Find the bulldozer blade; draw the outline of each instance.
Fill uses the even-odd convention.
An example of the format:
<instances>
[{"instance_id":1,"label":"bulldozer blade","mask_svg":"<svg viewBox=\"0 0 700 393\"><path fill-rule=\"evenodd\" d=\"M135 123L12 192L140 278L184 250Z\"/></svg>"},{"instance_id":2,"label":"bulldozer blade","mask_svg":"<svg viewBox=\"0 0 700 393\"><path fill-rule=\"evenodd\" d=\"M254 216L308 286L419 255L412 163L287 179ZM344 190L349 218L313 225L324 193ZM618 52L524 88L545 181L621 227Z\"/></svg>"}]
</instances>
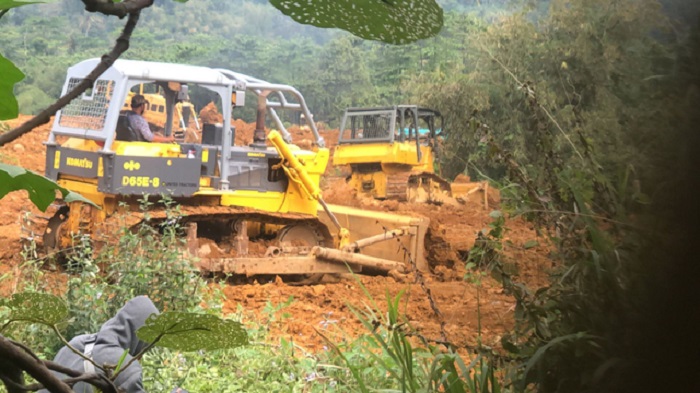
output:
<instances>
[{"instance_id":1,"label":"bulldozer blade","mask_svg":"<svg viewBox=\"0 0 700 393\"><path fill-rule=\"evenodd\" d=\"M224 258L203 258L198 262L197 267L203 272L221 272L233 274L241 274L246 276L276 274L278 275L299 274L316 274L349 273L348 265L340 264L336 262L320 260L313 256L290 257L281 256L277 257L246 257ZM350 265L351 270L356 273L361 272L361 267Z\"/></svg>"},{"instance_id":2,"label":"bulldozer blade","mask_svg":"<svg viewBox=\"0 0 700 393\"><path fill-rule=\"evenodd\" d=\"M348 252L335 249L320 247L314 247L312 254L321 259L335 262L340 264L357 265L382 271L387 272L394 270L403 273L407 270L406 266L402 263L355 253Z\"/></svg>"},{"instance_id":3,"label":"bulldozer blade","mask_svg":"<svg viewBox=\"0 0 700 393\"><path fill-rule=\"evenodd\" d=\"M401 263L405 265L407 270L411 270L413 263L418 270L428 271L428 266L424 252L424 239L430 223L429 217L412 217L384 212L363 210L346 206L328 204L328 207L338 220L342 227L349 230L351 243L359 240L373 237L400 228L408 227L409 229L403 235L395 237L396 241L384 241L370 244L362 248L362 255ZM333 231L335 227L332 224L331 220L320 205L318 212L319 220L325 224Z\"/></svg>"},{"instance_id":4,"label":"bulldozer blade","mask_svg":"<svg viewBox=\"0 0 700 393\"><path fill-rule=\"evenodd\" d=\"M203 272L219 272L249 276L274 274L279 275L302 274L306 275L313 274L326 274L354 272L359 273L365 268L386 272L395 271L403 273L410 269L403 263L325 247L314 247L308 256L276 256L254 257L214 258L203 258L196 264L198 269Z\"/></svg>"}]
</instances>

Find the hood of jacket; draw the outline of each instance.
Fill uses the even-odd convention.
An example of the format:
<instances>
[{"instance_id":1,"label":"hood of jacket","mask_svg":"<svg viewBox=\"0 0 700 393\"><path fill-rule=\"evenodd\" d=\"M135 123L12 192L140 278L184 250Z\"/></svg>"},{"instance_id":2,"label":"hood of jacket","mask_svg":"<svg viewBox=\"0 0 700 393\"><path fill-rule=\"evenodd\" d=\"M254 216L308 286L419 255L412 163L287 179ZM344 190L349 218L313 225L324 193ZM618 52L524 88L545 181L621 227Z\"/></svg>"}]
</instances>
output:
<instances>
[{"instance_id":1,"label":"hood of jacket","mask_svg":"<svg viewBox=\"0 0 700 393\"><path fill-rule=\"evenodd\" d=\"M108 345L114 345L124 349L128 349L130 355L135 356L148 345L139 339L136 334L137 330L144 325L148 317L153 314L159 314L158 310L150 299L145 296L138 296L128 301L123 308L118 311L116 315L104 324L97 335L97 344Z\"/></svg>"}]
</instances>

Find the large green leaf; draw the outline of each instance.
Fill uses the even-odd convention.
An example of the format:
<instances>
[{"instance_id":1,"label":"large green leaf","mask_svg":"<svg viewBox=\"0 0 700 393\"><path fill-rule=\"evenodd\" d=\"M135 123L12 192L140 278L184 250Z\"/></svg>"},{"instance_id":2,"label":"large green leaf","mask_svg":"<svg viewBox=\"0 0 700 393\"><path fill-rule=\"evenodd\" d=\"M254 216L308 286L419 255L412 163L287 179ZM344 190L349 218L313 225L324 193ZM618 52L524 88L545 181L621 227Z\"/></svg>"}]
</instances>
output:
<instances>
[{"instance_id":1,"label":"large green leaf","mask_svg":"<svg viewBox=\"0 0 700 393\"><path fill-rule=\"evenodd\" d=\"M68 308L65 302L61 299L53 295L41 293L33 293L27 292L23 293L14 294L10 300L5 305L11 309L9 319L12 321L26 321L51 325L55 325L68 319Z\"/></svg>"},{"instance_id":2,"label":"large green leaf","mask_svg":"<svg viewBox=\"0 0 700 393\"><path fill-rule=\"evenodd\" d=\"M153 315L147 320L145 325L137 331L137 337L146 342L154 342L158 336L162 336L157 345L180 351L213 350L238 347L248 343L247 334L240 323L229 320L224 320L213 315L178 312L165 312L159 315Z\"/></svg>"},{"instance_id":3,"label":"large green leaf","mask_svg":"<svg viewBox=\"0 0 700 393\"><path fill-rule=\"evenodd\" d=\"M0 56L0 79L0 120L13 119L18 116L18 104L13 91L15 84L23 79L25 75L10 61L1 55ZM0 5L2 5L2 0L0 0Z\"/></svg>"},{"instance_id":4,"label":"large green leaf","mask_svg":"<svg viewBox=\"0 0 700 393\"><path fill-rule=\"evenodd\" d=\"M4 10L8 9L25 5L39 3L44 3L48 1L36 0L0 0L0 10Z\"/></svg>"},{"instance_id":5,"label":"large green leaf","mask_svg":"<svg viewBox=\"0 0 700 393\"><path fill-rule=\"evenodd\" d=\"M443 13L442 9L435 0L270 0L270 3L282 12L298 22L324 28L339 28L365 39L381 41L393 44L404 44L435 36L441 29L443 25Z\"/></svg>"},{"instance_id":6,"label":"large green leaf","mask_svg":"<svg viewBox=\"0 0 700 393\"><path fill-rule=\"evenodd\" d=\"M45 211L50 204L56 199L56 190L60 191L64 200L69 203L79 201L95 206L95 204L79 194L70 191L60 186L51 180L20 167L0 163L0 199L10 192L23 189L27 191L30 199L39 210Z\"/></svg>"}]
</instances>

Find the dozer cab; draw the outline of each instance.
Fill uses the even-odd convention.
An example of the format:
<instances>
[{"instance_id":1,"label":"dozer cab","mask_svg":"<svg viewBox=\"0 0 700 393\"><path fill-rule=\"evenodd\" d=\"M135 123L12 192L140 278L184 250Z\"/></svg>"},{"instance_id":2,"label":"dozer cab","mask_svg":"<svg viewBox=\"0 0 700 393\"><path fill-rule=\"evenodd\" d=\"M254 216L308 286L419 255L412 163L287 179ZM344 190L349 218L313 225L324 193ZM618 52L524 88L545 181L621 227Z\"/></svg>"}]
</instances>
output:
<instances>
[{"instance_id":1,"label":"dozer cab","mask_svg":"<svg viewBox=\"0 0 700 393\"><path fill-rule=\"evenodd\" d=\"M393 199L402 201L442 203L450 197L450 184L439 176L436 170L439 147L438 137L442 130L442 117L437 111L412 105L399 105L399 106L375 108L347 108L341 123L339 141L333 156L333 165L337 166L350 165L351 173L347 180L358 193L378 199Z\"/></svg>"},{"instance_id":2,"label":"dozer cab","mask_svg":"<svg viewBox=\"0 0 700 393\"><path fill-rule=\"evenodd\" d=\"M316 139L313 150L300 150L293 143L277 111L302 112L307 120L312 118L302 95L291 86L270 83L228 70L185 65L119 59L101 75L88 90L57 113L47 142L46 175L67 189L81 193L99 208L79 202L56 202L43 235L44 246L55 251L70 247L75 234L87 234L96 242L108 242L121 225L132 227L143 222L156 226L169 219L164 209L142 212L139 207L144 197L156 201L165 194L180 204L182 233L201 270L246 275L336 273L355 271L404 271L412 261L419 268L426 268L422 242L429 220L385 214L376 215L344 207L326 205L320 197L319 182L328 162L329 152L313 123L308 124ZM153 143L129 140L132 131L122 108L132 91L148 85L159 88L164 98L166 118L163 134L172 135L176 104L189 101L189 93L214 97L223 117L221 124L204 124L201 143ZM248 92L256 98L257 118L253 144L244 146L234 146L236 130L231 125L233 112L244 105ZM69 68L62 94L69 92L88 75L100 60L89 59ZM266 135L265 122L269 116L278 130ZM386 242L398 238L410 253Z\"/></svg>"},{"instance_id":3,"label":"dozer cab","mask_svg":"<svg viewBox=\"0 0 700 393\"><path fill-rule=\"evenodd\" d=\"M180 99L175 105L175 109L172 121L173 126L172 130L176 141L181 142L191 142L198 141L201 137L201 127L193 104L187 100ZM145 92L143 83L137 89L133 88L129 93L123 105L122 111L130 110L131 98L137 94L143 95L146 100L146 107L143 115L152 128L159 130L164 130L167 119L166 106L166 100L161 88L157 86L158 92Z\"/></svg>"}]
</instances>

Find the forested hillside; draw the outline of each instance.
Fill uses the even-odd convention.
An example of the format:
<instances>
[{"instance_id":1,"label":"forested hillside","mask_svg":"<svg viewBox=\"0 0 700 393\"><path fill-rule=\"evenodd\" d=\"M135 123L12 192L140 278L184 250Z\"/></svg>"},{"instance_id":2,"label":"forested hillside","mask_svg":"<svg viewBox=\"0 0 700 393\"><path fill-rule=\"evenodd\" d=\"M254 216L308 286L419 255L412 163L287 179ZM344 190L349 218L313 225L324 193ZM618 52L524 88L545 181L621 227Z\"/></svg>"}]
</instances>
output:
<instances>
[{"instance_id":1,"label":"forested hillside","mask_svg":"<svg viewBox=\"0 0 700 393\"><path fill-rule=\"evenodd\" d=\"M503 22L533 23L531 29L548 29L548 1L531 2L504 0L439 1L447 13L444 29L438 37L403 46L364 41L345 32L300 25L283 15L265 0L234 0L228 1L200 0L179 4L170 0L156 0L154 5L142 17L125 58L173 62L223 67L271 81L292 84L304 93L317 119L336 124L345 106L373 105L415 102L432 93L433 86L416 86L417 78L425 80L442 75L452 82L465 74L478 72L474 65L482 67L491 60L484 58L484 46L489 44L483 36L487 29L502 31L508 28ZM62 0L39 7L20 7L0 20L0 45L3 55L15 63L28 76L16 89L21 113L36 113L58 97L66 68L82 59L98 56L115 40L120 20L82 11L81 1ZM695 6L679 0L666 0L666 9L687 24ZM556 65L558 58L529 59L535 67ZM622 17L634 17L633 12L610 6L608 19L617 13ZM646 31L657 28L652 18L637 27ZM648 9L649 17L664 18L660 10ZM540 40L548 40L549 36L540 34ZM571 9L568 17L576 17ZM483 88L477 95L486 94Z\"/></svg>"},{"instance_id":2,"label":"forested hillside","mask_svg":"<svg viewBox=\"0 0 700 393\"><path fill-rule=\"evenodd\" d=\"M418 75L438 70L449 71L451 66L459 62L468 67L463 57L475 55L475 33L503 15L513 13L515 2L504 0L464 1L445 0L441 2L449 15L440 37L405 46L396 46L363 41L337 30L326 30L297 24L263 0L235 0L223 2L201 0L180 4L167 0L156 0L155 4L143 15L126 58L155 60L225 67L262 78L296 85L306 94L318 119L335 120L345 105L379 104L409 101L410 80ZM58 96L65 68L78 60L99 55L116 37L118 21L83 11L81 1L63 0L40 7L18 8L1 19L2 32L0 43L4 56L16 63L28 76L17 89L22 113L35 113ZM669 12L687 23L694 7L677 0L667 0ZM547 12L546 2L539 2L537 8L542 16Z\"/></svg>"}]
</instances>

